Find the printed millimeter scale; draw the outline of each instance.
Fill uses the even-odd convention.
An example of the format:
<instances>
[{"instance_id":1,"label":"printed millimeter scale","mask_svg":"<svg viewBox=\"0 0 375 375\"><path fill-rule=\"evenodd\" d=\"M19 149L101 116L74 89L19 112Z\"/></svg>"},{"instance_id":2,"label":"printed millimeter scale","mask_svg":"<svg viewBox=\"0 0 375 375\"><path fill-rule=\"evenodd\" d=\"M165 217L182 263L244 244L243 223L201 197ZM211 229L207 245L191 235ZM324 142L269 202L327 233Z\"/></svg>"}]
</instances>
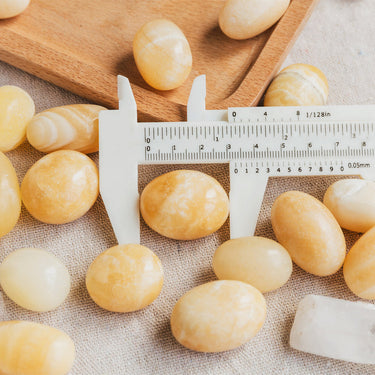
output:
<instances>
[{"instance_id":1,"label":"printed millimeter scale","mask_svg":"<svg viewBox=\"0 0 375 375\"><path fill-rule=\"evenodd\" d=\"M119 76L119 109L100 112L100 191L119 244L140 242L139 198L138 187L138 165L146 164L229 163L230 179L230 232L231 238L253 235L268 179L274 176L358 175L372 179L375 175L375 106L334 106L229 108L225 110L205 110L206 87L205 76L199 76L194 81L187 107L187 122L138 123L136 103L128 79Z\"/></svg>"}]
</instances>

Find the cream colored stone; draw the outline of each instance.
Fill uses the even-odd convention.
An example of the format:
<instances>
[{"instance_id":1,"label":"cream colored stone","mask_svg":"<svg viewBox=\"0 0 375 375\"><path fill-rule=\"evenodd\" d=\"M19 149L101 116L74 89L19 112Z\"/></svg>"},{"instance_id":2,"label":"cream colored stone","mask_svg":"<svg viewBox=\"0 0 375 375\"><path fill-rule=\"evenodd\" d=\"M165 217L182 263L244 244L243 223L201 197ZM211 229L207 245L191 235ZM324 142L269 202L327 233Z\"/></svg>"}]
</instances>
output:
<instances>
[{"instance_id":1,"label":"cream colored stone","mask_svg":"<svg viewBox=\"0 0 375 375\"><path fill-rule=\"evenodd\" d=\"M189 170L177 170L162 175L153 180L146 186L141 195L140 202L140 209L145 222L154 230L160 234L170 238L182 240L191 240L206 236L218 230L224 223L228 217L229 203L228 196L220 184L212 177L201 172Z\"/></svg>"},{"instance_id":2,"label":"cream colored stone","mask_svg":"<svg viewBox=\"0 0 375 375\"><path fill-rule=\"evenodd\" d=\"M227 0L222 9L219 16L219 24L222 31L229 37L233 39L246 39L251 38L261 33L266 30L278 21L285 12L289 5L290 0Z\"/></svg>"},{"instance_id":3,"label":"cream colored stone","mask_svg":"<svg viewBox=\"0 0 375 375\"><path fill-rule=\"evenodd\" d=\"M180 298L173 310L171 317L171 323L172 333L179 343L192 350L204 352L220 352L233 349L249 341L262 328L266 315L266 303L262 294L256 289L250 285L240 281L226 280L220 280L204 284L194 288Z\"/></svg>"},{"instance_id":4,"label":"cream colored stone","mask_svg":"<svg viewBox=\"0 0 375 375\"><path fill-rule=\"evenodd\" d=\"M187 78L191 70L192 64L192 56L189 44L185 36L178 26L166 19L157 19L147 23L141 27L135 36L133 43L133 51L136 64L140 73L146 82L151 86L159 90L168 90L176 88L182 85Z\"/></svg>"},{"instance_id":5,"label":"cream colored stone","mask_svg":"<svg viewBox=\"0 0 375 375\"><path fill-rule=\"evenodd\" d=\"M94 302L104 309L115 312L129 312L139 310L149 305L157 298L161 291L163 283L163 272L161 263L158 257L150 250L146 247L136 244L128 244L115 246L105 251L96 258L87 271L86 280L87 289Z\"/></svg>"},{"instance_id":6,"label":"cream colored stone","mask_svg":"<svg viewBox=\"0 0 375 375\"><path fill-rule=\"evenodd\" d=\"M53 310L63 303L70 291L70 276L68 271L64 264L54 255L44 250L32 248L23 248L15 251L9 254L4 260L0 266L0 285L7 296L20 306L26 309L38 312L44 312Z\"/></svg>"},{"instance_id":7,"label":"cream colored stone","mask_svg":"<svg viewBox=\"0 0 375 375\"><path fill-rule=\"evenodd\" d=\"M72 367L75 357L75 347L73 342L69 336L63 332L54 328L45 325L24 321L8 321L4 322L0 322L0 374L9 375L66 375Z\"/></svg>"},{"instance_id":8,"label":"cream colored stone","mask_svg":"<svg viewBox=\"0 0 375 375\"><path fill-rule=\"evenodd\" d=\"M22 13L28 6L30 2L30 0L0 0L0 19L4 19L16 16Z\"/></svg>"},{"instance_id":9,"label":"cream colored stone","mask_svg":"<svg viewBox=\"0 0 375 375\"><path fill-rule=\"evenodd\" d=\"M287 250L295 263L307 272L320 276L325 276L330 275L338 271L343 264L346 252L346 245L343 233L338 223L330 211L317 199L305 193L297 191L290 191L280 195L275 201L272 207L271 216L272 226L277 239Z\"/></svg>"},{"instance_id":10,"label":"cream colored stone","mask_svg":"<svg viewBox=\"0 0 375 375\"><path fill-rule=\"evenodd\" d=\"M345 281L350 290L355 294L361 298L370 300L375 299L375 226L359 238L347 254L344 264L343 271Z\"/></svg>"},{"instance_id":11,"label":"cream colored stone","mask_svg":"<svg viewBox=\"0 0 375 375\"><path fill-rule=\"evenodd\" d=\"M219 246L214 255L213 260L213 268L216 275L219 279L226 280L237 280L245 282L253 286L262 292L268 292L279 288L287 282L292 272L292 261L289 254L285 248L273 240L261 237L243 237L229 240Z\"/></svg>"},{"instance_id":12,"label":"cream colored stone","mask_svg":"<svg viewBox=\"0 0 375 375\"><path fill-rule=\"evenodd\" d=\"M43 222L53 224L61 224L73 221L84 215L91 207L95 202L98 196L99 192L98 170L94 162L84 154L76 151L64 150L52 152L45 156L35 163L27 172L21 185L21 193L23 202L29 213L37 219Z\"/></svg>"},{"instance_id":13,"label":"cream colored stone","mask_svg":"<svg viewBox=\"0 0 375 375\"><path fill-rule=\"evenodd\" d=\"M375 182L358 179L343 179L332 184L327 190L324 196L324 203L333 214L341 227L352 231L361 232L365 232L374 226L375 226Z\"/></svg>"},{"instance_id":14,"label":"cream colored stone","mask_svg":"<svg viewBox=\"0 0 375 375\"><path fill-rule=\"evenodd\" d=\"M18 87L14 86L2 86L0 89L0 151L5 152L12 150L19 146L26 138L26 128L28 123L34 115L35 111L35 106L32 98L25 91ZM0 1L0 14L1 12L1 6L2 2Z\"/></svg>"},{"instance_id":15,"label":"cream colored stone","mask_svg":"<svg viewBox=\"0 0 375 375\"><path fill-rule=\"evenodd\" d=\"M63 149L68 150L73 150L85 153L90 153L97 152L99 148L98 133L98 119L100 111L107 110L104 107L90 104L76 104L57 107L42 112L33 117L27 127L27 138L29 142L33 147L42 152L50 152Z\"/></svg>"},{"instance_id":16,"label":"cream colored stone","mask_svg":"<svg viewBox=\"0 0 375 375\"><path fill-rule=\"evenodd\" d=\"M21 210L21 199L19 185L16 173L9 159L0 151L0 237L2 237L13 229L19 218Z\"/></svg>"},{"instance_id":17,"label":"cream colored stone","mask_svg":"<svg viewBox=\"0 0 375 375\"><path fill-rule=\"evenodd\" d=\"M326 78L322 71L312 65L302 64L294 64L285 68L276 76L267 90L265 95L264 102L264 106L299 106L322 105L326 104L328 93L328 83Z\"/></svg>"}]
</instances>

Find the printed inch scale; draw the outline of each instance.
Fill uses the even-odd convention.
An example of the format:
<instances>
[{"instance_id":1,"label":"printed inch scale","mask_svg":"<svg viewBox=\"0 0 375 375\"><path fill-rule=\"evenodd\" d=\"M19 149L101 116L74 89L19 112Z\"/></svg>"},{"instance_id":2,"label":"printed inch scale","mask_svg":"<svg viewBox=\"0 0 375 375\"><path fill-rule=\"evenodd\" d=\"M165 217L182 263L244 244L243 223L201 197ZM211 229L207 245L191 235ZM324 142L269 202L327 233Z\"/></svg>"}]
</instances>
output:
<instances>
[{"instance_id":1,"label":"printed inch scale","mask_svg":"<svg viewBox=\"0 0 375 375\"><path fill-rule=\"evenodd\" d=\"M234 238L250 235L254 233L268 178L276 176L350 175L357 175L371 179L375 177L375 106L264 107L232 108L225 110L205 110L205 76L197 77L193 84L187 107L187 122L161 123L138 123L136 105L129 82L126 78L119 76L119 110L100 112L100 184L101 194L119 243L140 243L138 176L138 165L146 164L229 163L230 179L230 236Z\"/></svg>"}]
</instances>

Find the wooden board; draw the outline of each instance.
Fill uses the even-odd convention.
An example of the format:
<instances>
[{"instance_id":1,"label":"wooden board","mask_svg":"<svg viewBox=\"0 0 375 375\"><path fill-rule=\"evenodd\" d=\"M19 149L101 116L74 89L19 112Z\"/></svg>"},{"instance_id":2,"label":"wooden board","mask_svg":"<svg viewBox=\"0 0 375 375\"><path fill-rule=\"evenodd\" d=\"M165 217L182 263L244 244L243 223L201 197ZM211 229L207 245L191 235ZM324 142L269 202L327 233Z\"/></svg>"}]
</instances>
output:
<instances>
[{"instance_id":1,"label":"wooden board","mask_svg":"<svg viewBox=\"0 0 375 375\"><path fill-rule=\"evenodd\" d=\"M136 99L141 121L152 120L172 121L185 119L187 101L193 79L200 74L207 74L207 96L208 108L225 108L229 106L248 106L257 104L270 81L277 71L313 8L317 0L293 0L283 18L272 28L252 39L243 41L232 40L225 36L218 27L218 15L224 1L161 0L157 1L125 0L32 0L28 9L21 15L12 19L0 21L0 59L17 67L93 101L113 108L117 108L117 75L122 74L130 79ZM188 80L180 88L167 92L155 91L145 83L136 68L132 52L132 41L136 32L145 22L162 17L174 21L184 32L191 46L193 57L193 68Z\"/></svg>"}]
</instances>

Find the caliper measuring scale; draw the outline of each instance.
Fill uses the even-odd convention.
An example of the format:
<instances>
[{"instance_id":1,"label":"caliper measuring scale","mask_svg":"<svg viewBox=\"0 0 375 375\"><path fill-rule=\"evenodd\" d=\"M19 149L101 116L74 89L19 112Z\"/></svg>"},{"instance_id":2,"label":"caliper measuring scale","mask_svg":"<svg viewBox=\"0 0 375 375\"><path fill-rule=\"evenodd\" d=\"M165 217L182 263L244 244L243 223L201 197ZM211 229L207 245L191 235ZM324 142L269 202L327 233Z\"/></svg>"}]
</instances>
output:
<instances>
[{"instance_id":1,"label":"caliper measuring scale","mask_svg":"<svg viewBox=\"0 0 375 375\"><path fill-rule=\"evenodd\" d=\"M370 179L375 178L375 105L285 107L242 107L223 110L205 110L206 87L205 76L199 76L194 80L187 107L187 122L138 122L136 103L128 79L119 75L119 110L101 111L99 119L99 135L100 153L99 161L101 194L117 239L120 244L140 242L140 224L138 182L138 166L144 164L188 164L229 163L230 183L230 237L235 238L253 235L269 177L285 176L356 175Z\"/></svg>"}]
</instances>

